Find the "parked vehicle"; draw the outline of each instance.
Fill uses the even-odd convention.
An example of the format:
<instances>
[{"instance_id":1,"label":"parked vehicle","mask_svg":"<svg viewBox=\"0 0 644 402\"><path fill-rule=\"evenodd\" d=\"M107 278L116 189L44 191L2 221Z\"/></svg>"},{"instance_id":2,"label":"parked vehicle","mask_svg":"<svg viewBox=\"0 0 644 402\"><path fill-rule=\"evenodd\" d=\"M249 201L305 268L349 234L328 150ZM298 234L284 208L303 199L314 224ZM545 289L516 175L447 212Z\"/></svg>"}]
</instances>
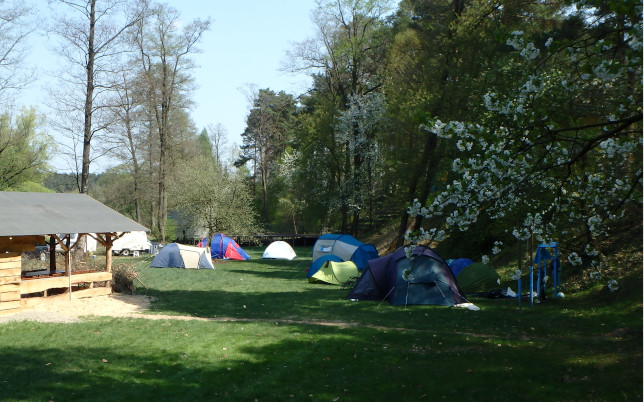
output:
<instances>
[{"instance_id":1,"label":"parked vehicle","mask_svg":"<svg viewBox=\"0 0 644 402\"><path fill-rule=\"evenodd\" d=\"M27 251L23 253L27 256L28 256L32 258L36 258L42 261L46 261L50 253L49 249L49 245L45 244L37 244L34 251Z\"/></svg>"},{"instance_id":2,"label":"parked vehicle","mask_svg":"<svg viewBox=\"0 0 644 402\"><path fill-rule=\"evenodd\" d=\"M144 252L149 254L152 247L151 243L147 238L147 233L143 231L127 232L121 237L113 241L112 252L115 255L127 256L139 254Z\"/></svg>"}]
</instances>

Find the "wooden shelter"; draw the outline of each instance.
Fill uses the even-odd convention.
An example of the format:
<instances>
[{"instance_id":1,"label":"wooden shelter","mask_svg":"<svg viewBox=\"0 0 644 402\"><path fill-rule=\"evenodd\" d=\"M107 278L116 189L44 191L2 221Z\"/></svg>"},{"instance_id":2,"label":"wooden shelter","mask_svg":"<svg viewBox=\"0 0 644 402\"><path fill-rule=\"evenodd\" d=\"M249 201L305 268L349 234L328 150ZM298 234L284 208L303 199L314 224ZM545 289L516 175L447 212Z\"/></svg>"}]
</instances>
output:
<instances>
[{"instance_id":1,"label":"wooden shelter","mask_svg":"<svg viewBox=\"0 0 644 402\"><path fill-rule=\"evenodd\" d=\"M0 192L0 315L11 314L53 298L47 293L57 293L56 299L62 297L68 299L111 294L112 242L127 232L150 230L84 194L38 193ZM55 272L55 253L53 246L50 255L50 274L31 278L22 274L22 252L35 250L36 243L45 243L45 236L50 236L52 246L58 243L63 250L65 257L65 273ZM84 235L94 237L106 250L105 271L85 272L71 271L71 252ZM78 233L76 243L70 244L71 233ZM97 283L106 284L97 288ZM34 294L39 295L35 297L25 297Z\"/></svg>"}]
</instances>

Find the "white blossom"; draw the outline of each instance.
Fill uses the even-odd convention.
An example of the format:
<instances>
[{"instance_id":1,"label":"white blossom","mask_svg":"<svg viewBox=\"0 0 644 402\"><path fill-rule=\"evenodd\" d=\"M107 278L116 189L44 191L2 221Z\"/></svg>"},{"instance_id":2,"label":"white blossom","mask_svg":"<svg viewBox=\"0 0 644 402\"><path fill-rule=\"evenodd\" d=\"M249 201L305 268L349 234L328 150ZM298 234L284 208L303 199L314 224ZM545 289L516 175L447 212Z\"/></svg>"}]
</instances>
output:
<instances>
[{"instance_id":1,"label":"white blossom","mask_svg":"<svg viewBox=\"0 0 644 402\"><path fill-rule=\"evenodd\" d=\"M532 60L536 58L537 58L540 53L540 49L537 48L533 45L535 44L531 42L526 45L526 46L520 53L522 57L523 57L527 60Z\"/></svg>"},{"instance_id":2,"label":"white blossom","mask_svg":"<svg viewBox=\"0 0 644 402\"><path fill-rule=\"evenodd\" d=\"M619 289L617 280L612 279L614 280L609 280L607 283L607 285L610 291L613 292L617 291Z\"/></svg>"},{"instance_id":3,"label":"white blossom","mask_svg":"<svg viewBox=\"0 0 644 402\"><path fill-rule=\"evenodd\" d=\"M592 245L588 244L585 247L584 251L586 255L593 257L598 255L599 254L598 252Z\"/></svg>"},{"instance_id":4,"label":"white blossom","mask_svg":"<svg viewBox=\"0 0 644 402\"><path fill-rule=\"evenodd\" d=\"M573 252L568 256L568 260L573 266L577 266L581 265L582 261L581 257L575 252Z\"/></svg>"},{"instance_id":5,"label":"white blossom","mask_svg":"<svg viewBox=\"0 0 644 402\"><path fill-rule=\"evenodd\" d=\"M414 280L414 276L412 274L412 268L408 268L404 270L402 274L402 278L406 281L412 281ZM410 258L409 256L408 258Z\"/></svg>"}]
</instances>

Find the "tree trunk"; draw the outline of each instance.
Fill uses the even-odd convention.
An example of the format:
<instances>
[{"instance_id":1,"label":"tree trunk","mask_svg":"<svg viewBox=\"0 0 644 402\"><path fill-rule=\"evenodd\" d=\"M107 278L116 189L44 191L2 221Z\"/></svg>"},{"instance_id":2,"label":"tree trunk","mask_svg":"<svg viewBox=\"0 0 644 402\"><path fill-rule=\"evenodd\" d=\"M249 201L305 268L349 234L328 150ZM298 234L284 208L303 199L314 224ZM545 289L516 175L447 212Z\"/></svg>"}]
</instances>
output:
<instances>
[{"instance_id":1,"label":"tree trunk","mask_svg":"<svg viewBox=\"0 0 644 402\"><path fill-rule=\"evenodd\" d=\"M266 225L269 223L268 202L268 190L267 185L268 179L268 175L266 171L268 169L264 168L263 167L261 174L262 183L263 201L263 212L264 222Z\"/></svg>"},{"instance_id":2,"label":"tree trunk","mask_svg":"<svg viewBox=\"0 0 644 402\"><path fill-rule=\"evenodd\" d=\"M424 180L419 197L419 202L424 205L427 201L435 176L436 171L435 170L439 163L440 159L437 154L436 150L437 140L436 136L432 135L429 142L430 148L428 152L429 155L426 167ZM415 231L420 229L422 223L423 217L422 215L417 215L415 219L413 230Z\"/></svg>"},{"instance_id":3,"label":"tree trunk","mask_svg":"<svg viewBox=\"0 0 644 402\"><path fill-rule=\"evenodd\" d=\"M82 167L80 192L86 194L88 189L90 162L90 157L92 133L92 113L94 85L94 67L95 51L94 46L95 24L95 10L96 0L91 0L90 5L90 10L89 23L90 27L89 31L87 55L87 67L86 65L87 75L84 111L84 135L83 144Z\"/></svg>"},{"instance_id":4,"label":"tree trunk","mask_svg":"<svg viewBox=\"0 0 644 402\"><path fill-rule=\"evenodd\" d=\"M417 165L415 170L410 174L409 181L409 189L407 199L409 201L413 201L416 195L416 190L422 174L425 171L429 161L430 154L432 147L435 147L436 141L436 137L433 133L427 132L424 149L420 163ZM406 210L403 209L398 234L395 241L395 247L398 248L404 244L404 239L407 229L409 216Z\"/></svg>"},{"instance_id":5,"label":"tree trunk","mask_svg":"<svg viewBox=\"0 0 644 402\"><path fill-rule=\"evenodd\" d=\"M157 222L160 238L164 243L166 239L165 235L167 210L167 197L165 185L166 177L166 159L165 142L164 134L161 132L160 139L160 153L159 162L160 160L158 183L158 215Z\"/></svg>"}]
</instances>

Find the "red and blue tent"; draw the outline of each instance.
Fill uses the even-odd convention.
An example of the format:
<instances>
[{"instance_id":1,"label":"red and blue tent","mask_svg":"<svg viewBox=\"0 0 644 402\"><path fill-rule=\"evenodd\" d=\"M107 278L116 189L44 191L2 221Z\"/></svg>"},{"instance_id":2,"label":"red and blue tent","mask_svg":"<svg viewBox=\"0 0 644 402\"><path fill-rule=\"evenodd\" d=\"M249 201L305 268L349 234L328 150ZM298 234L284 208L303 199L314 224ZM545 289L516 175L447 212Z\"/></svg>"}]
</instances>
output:
<instances>
[{"instance_id":1,"label":"red and blue tent","mask_svg":"<svg viewBox=\"0 0 644 402\"><path fill-rule=\"evenodd\" d=\"M210 237L211 258L216 259L248 260L251 258L234 240L221 233L220 233ZM198 245L200 247L207 247L209 239L204 237Z\"/></svg>"}]
</instances>

